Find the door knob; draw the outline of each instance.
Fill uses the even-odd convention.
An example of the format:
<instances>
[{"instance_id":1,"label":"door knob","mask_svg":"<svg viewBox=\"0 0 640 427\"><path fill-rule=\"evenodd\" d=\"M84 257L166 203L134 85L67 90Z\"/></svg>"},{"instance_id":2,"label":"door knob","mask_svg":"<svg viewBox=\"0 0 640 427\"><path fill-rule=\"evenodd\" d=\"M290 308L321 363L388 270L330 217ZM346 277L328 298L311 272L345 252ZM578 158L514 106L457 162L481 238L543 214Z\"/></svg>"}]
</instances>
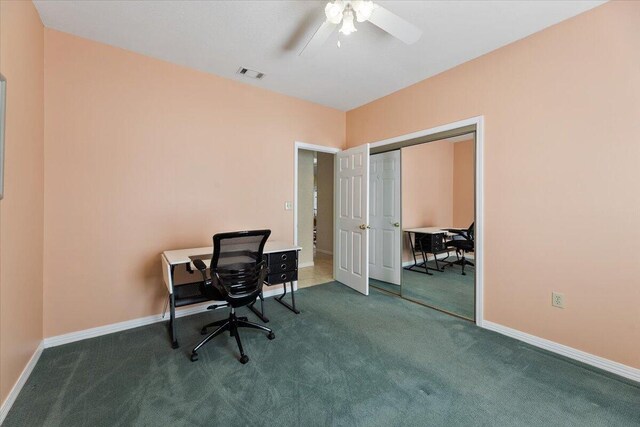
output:
<instances>
[{"instance_id":1,"label":"door knob","mask_svg":"<svg viewBox=\"0 0 640 427\"><path fill-rule=\"evenodd\" d=\"M361 224L359 227L361 230L370 229L370 226L369 226L365 224Z\"/></svg>"},{"instance_id":2,"label":"door knob","mask_svg":"<svg viewBox=\"0 0 640 427\"><path fill-rule=\"evenodd\" d=\"M400 223L398 222L396 222L394 223L393 224L394 227L399 227L400 225Z\"/></svg>"}]
</instances>

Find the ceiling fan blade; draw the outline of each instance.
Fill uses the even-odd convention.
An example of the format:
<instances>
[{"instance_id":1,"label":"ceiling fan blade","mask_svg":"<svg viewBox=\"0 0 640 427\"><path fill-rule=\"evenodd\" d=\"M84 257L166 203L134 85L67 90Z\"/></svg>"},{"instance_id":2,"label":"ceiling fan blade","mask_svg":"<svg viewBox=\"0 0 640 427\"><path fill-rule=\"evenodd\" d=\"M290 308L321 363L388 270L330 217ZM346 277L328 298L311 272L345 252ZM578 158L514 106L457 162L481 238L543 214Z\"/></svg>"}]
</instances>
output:
<instances>
[{"instance_id":1,"label":"ceiling fan blade","mask_svg":"<svg viewBox=\"0 0 640 427\"><path fill-rule=\"evenodd\" d=\"M407 44L413 44L422 36L422 30L379 5L378 4L370 16L369 21L383 30Z\"/></svg>"},{"instance_id":2,"label":"ceiling fan blade","mask_svg":"<svg viewBox=\"0 0 640 427\"><path fill-rule=\"evenodd\" d=\"M322 46L337 27L337 25L326 21L322 23L322 24L314 34L312 38L308 41L304 48L300 51L299 56L309 56L313 54Z\"/></svg>"}]
</instances>

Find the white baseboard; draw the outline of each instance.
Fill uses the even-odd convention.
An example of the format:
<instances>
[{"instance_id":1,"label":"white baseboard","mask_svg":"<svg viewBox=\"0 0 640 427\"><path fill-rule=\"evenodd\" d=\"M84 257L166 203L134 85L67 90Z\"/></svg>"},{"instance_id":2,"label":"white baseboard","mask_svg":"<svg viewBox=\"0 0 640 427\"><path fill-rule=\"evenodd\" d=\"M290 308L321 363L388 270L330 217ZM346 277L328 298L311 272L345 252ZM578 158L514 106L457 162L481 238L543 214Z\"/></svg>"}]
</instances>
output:
<instances>
[{"instance_id":1,"label":"white baseboard","mask_svg":"<svg viewBox=\"0 0 640 427\"><path fill-rule=\"evenodd\" d=\"M82 340L130 329L168 320L169 316L168 310L164 317L160 314L153 315L121 322L111 324L55 336L44 339L44 348L50 348ZM200 313L207 311L207 307L211 305L211 301L202 303L176 309L176 318L187 316ZM281 294L282 286L277 286L267 289L262 293L265 298ZM297 289L297 282L294 282L294 289Z\"/></svg>"},{"instance_id":2,"label":"white baseboard","mask_svg":"<svg viewBox=\"0 0 640 427\"><path fill-rule=\"evenodd\" d=\"M333 255L333 252L329 250L317 249L316 247L316 252L328 255Z\"/></svg>"},{"instance_id":3,"label":"white baseboard","mask_svg":"<svg viewBox=\"0 0 640 427\"><path fill-rule=\"evenodd\" d=\"M439 253L441 254L437 254L437 259L440 260L447 258L449 256L445 253ZM408 260L410 261L404 261L402 264L403 267L414 265L414 261L412 260ZM469 260L473 261L474 259L474 255L472 254L466 254L465 257ZM427 258L429 261L433 261L435 257L431 254L427 254ZM418 263L422 262L422 258L420 256L418 259ZM451 256L455 256L455 253L452 255Z\"/></svg>"},{"instance_id":4,"label":"white baseboard","mask_svg":"<svg viewBox=\"0 0 640 427\"><path fill-rule=\"evenodd\" d=\"M312 260L311 262L301 263L298 264L298 268L314 267L314 263Z\"/></svg>"},{"instance_id":5,"label":"white baseboard","mask_svg":"<svg viewBox=\"0 0 640 427\"><path fill-rule=\"evenodd\" d=\"M640 369L632 367L564 345L501 325L490 321L484 320L482 326L484 328L519 340L543 349L581 362L603 370L640 383Z\"/></svg>"},{"instance_id":6,"label":"white baseboard","mask_svg":"<svg viewBox=\"0 0 640 427\"><path fill-rule=\"evenodd\" d=\"M41 355L44 348L43 342L41 341L30 359L27 363L5 400L0 407L0 425L2 424L8 413L37 363Z\"/></svg>"}]
</instances>

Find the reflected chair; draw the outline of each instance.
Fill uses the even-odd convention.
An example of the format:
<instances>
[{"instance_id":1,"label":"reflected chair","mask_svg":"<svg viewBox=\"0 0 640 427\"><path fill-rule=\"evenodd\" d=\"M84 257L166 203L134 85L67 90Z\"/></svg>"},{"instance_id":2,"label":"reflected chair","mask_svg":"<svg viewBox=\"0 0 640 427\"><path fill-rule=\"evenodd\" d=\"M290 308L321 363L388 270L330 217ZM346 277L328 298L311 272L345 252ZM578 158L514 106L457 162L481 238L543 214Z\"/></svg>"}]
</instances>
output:
<instances>
[{"instance_id":1,"label":"reflected chair","mask_svg":"<svg viewBox=\"0 0 640 427\"><path fill-rule=\"evenodd\" d=\"M474 223L472 223L468 229L447 229L447 231L454 234L453 239L447 242L447 246L456 250L456 254L461 256L458 260L448 263L449 266L454 264L461 265L462 275L466 275L465 268L466 265L475 266L473 262L467 260L465 254L468 252L474 252L475 248L474 227Z\"/></svg>"},{"instance_id":2,"label":"reflected chair","mask_svg":"<svg viewBox=\"0 0 640 427\"><path fill-rule=\"evenodd\" d=\"M226 331L235 338L240 352L240 362L244 364L248 362L249 358L244 352L238 329L243 328L257 329L268 333L267 338L271 340L275 338L273 331L267 327L250 321L245 317L236 317L236 309L253 303L261 293L267 270L266 263L262 260L264 247L270 234L270 230L247 231L217 234L213 236L213 253L208 276L205 263L199 259L192 261L196 268L201 272L203 279L201 283L205 293L212 299L220 299L226 301L230 307L229 318L205 325L200 333L206 334L207 328L217 326L216 330L211 333L195 346L191 354L191 361L198 361L198 350L212 339Z\"/></svg>"}]
</instances>

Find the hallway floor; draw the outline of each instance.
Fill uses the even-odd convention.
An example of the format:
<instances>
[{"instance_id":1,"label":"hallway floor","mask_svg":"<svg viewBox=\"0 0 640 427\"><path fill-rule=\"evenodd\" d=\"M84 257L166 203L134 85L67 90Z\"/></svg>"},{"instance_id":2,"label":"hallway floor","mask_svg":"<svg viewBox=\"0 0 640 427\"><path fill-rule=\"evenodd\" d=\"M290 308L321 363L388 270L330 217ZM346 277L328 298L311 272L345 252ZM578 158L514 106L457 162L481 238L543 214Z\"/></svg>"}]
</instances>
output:
<instances>
[{"instance_id":1,"label":"hallway floor","mask_svg":"<svg viewBox=\"0 0 640 427\"><path fill-rule=\"evenodd\" d=\"M304 288L333 281L333 260L332 255L316 252L314 259L314 266L310 267L300 268L298 275L298 289Z\"/></svg>"}]
</instances>

